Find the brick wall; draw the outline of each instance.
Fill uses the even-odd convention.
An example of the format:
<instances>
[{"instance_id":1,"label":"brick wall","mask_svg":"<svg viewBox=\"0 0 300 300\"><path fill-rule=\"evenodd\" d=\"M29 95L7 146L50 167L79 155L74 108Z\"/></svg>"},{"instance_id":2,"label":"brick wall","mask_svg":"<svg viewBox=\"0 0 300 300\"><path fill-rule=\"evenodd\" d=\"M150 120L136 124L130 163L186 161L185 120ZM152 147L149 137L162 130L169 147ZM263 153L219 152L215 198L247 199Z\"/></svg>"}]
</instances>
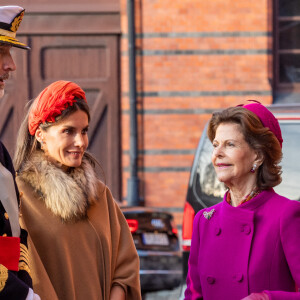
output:
<instances>
[{"instance_id":1,"label":"brick wall","mask_svg":"<svg viewBox=\"0 0 300 300\"><path fill-rule=\"evenodd\" d=\"M270 83L272 79L272 1L262 0L253 1L219 0L210 1L202 0L137 0L135 4L136 14L136 28L138 112L139 176L141 183L141 194L146 206L159 208L170 211L175 215L177 224L181 224L182 213L193 155L204 126L213 110L242 103L247 99L257 99L265 104L272 103L272 89ZM121 18L122 34L121 42L122 138L123 197L126 201L129 158L129 124L127 20L126 0L121 0L122 14Z\"/></svg>"}]
</instances>

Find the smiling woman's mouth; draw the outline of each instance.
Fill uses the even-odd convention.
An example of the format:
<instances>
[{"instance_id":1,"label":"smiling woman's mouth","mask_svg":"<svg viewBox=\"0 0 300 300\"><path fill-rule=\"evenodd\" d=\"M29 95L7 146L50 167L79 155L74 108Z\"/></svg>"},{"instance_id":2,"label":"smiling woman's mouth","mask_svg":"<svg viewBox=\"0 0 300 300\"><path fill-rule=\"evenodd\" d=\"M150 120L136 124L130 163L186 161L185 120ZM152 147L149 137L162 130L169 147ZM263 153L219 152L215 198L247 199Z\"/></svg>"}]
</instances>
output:
<instances>
[{"instance_id":1,"label":"smiling woman's mouth","mask_svg":"<svg viewBox=\"0 0 300 300\"><path fill-rule=\"evenodd\" d=\"M81 152L73 152L69 151L68 153L72 155L81 155Z\"/></svg>"},{"instance_id":2,"label":"smiling woman's mouth","mask_svg":"<svg viewBox=\"0 0 300 300\"><path fill-rule=\"evenodd\" d=\"M219 169L223 169L224 167L224 169L229 167L233 165L230 164L216 164L216 167Z\"/></svg>"}]
</instances>

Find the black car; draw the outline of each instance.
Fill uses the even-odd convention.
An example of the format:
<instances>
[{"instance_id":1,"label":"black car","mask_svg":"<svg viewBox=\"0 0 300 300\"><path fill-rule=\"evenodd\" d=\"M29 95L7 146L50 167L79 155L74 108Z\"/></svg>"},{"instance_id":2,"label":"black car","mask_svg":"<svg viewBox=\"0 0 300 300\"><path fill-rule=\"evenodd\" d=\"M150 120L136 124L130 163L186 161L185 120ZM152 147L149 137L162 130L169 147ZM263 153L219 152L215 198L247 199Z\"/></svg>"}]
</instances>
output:
<instances>
[{"instance_id":1,"label":"black car","mask_svg":"<svg viewBox=\"0 0 300 300\"><path fill-rule=\"evenodd\" d=\"M182 278L182 255L180 248L177 229L171 214L142 207L121 207L123 213L126 219L132 234L133 238L140 260L140 276L142 293L163 290L172 289L180 285Z\"/></svg>"},{"instance_id":2,"label":"black car","mask_svg":"<svg viewBox=\"0 0 300 300\"><path fill-rule=\"evenodd\" d=\"M218 181L211 160L211 155L213 148L211 143L207 136L205 127L197 148L191 170L184 210L182 229L183 265L183 277L185 278L187 274L187 265L191 242L193 220L196 213L202 209L216 204L222 200L225 192L225 188L223 184ZM278 118L282 132L283 142L282 178L282 183L278 186L274 188L276 192L288 198L300 201L299 179L300 175L300 161L298 156L298 152L300 148L300 105L290 105L272 105L268 107L274 114Z\"/></svg>"}]
</instances>

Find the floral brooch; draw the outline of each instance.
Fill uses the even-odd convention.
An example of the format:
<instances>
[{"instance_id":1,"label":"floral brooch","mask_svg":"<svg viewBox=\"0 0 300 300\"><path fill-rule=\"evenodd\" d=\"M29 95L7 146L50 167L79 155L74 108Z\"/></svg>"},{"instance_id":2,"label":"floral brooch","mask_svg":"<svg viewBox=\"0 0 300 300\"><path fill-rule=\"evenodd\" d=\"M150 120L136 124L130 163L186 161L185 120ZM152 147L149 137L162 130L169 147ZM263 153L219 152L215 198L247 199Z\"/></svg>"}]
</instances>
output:
<instances>
[{"instance_id":1,"label":"floral brooch","mask_svg":"<svg viewBox=\"0 0 300 300\"><path fill-rule=\"evenodd\" d=\"M205 211L204 210L203 215L208 221L210 219L215 211L215 209L210 210L209 212Z\"/></svg>"}]
</instances>

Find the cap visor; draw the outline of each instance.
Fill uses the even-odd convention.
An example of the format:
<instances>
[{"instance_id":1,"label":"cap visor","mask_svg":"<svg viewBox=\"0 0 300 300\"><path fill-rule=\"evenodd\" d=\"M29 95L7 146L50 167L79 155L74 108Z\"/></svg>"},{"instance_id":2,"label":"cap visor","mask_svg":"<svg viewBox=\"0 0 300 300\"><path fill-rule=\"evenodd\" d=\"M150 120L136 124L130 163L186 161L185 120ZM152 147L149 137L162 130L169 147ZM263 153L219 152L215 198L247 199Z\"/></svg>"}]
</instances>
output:
<instances>
[{"instance_id":1,"label":"cap visor","mask_svg":"<svg viewBox=\"0 0 300 300\"><path fill-rule=\"evenodd\" d=\"M30 49L30 47L21 42L14 38L5 36L0 36L0 43L1 43L13 46L14 47L16 47L24 49Z\"/></svg>"}]
</instances>

